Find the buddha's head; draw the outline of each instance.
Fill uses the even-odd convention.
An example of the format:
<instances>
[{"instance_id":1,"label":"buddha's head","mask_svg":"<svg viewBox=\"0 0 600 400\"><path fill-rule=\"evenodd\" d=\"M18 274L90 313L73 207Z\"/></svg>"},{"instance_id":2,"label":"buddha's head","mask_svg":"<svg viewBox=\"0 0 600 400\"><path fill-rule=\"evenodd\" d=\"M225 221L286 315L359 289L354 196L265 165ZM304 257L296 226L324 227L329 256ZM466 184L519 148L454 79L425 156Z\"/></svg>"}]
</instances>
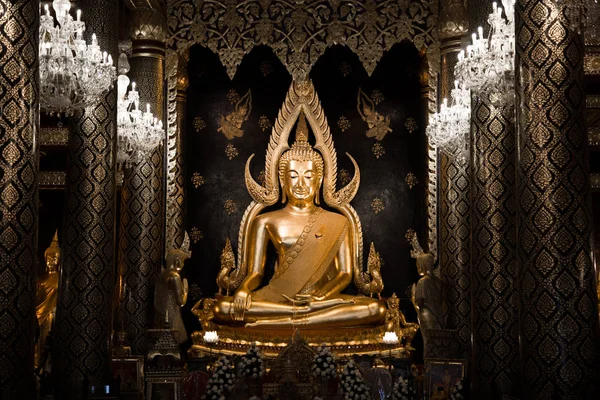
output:
<instances>
[{"instance_id":1,"label":"buddha's head","mask_svg":"<svg viewBox=\"0 0 600 400\"><path fill-rule=\"evenodd\" d=\"M297 203L314 203L319 204L319 192L323 179L323 158L308 142L308 129L304 113L300 113L295 142L290 149L283 153L279 161L278 169L280 184L282 188L282 202L285 203L288 199L292 199Z\"/></svg>"},{"instance_id":2,"label":"buddha's head","mask_svg":"<svg viewBox=\"0 0 600 400\"><path fill-rule=\"evenodd\" d=\"M168 252L166 256L167 267L175 270L179 272L183 269L184 264L185 260L189 258L186 254L177 249Z\"/></svg>"},{"instance_id":3,"label":"buddha's head","mask_svg":"<svg viewBox=\"0 0 600 400\"><path fill-rule=\"evenodd\" d=\"M60 252L61 252L58 240L58 236L56 231L49 247L45 250L44 255L45 260L47 268L47 272L51 274L57 272L60 258Z\"/></svg>"},{"instance_id":4,"label":"buddha's head","mask_svg":"<svg viewBox=\"0 0 600 400\"><path fill-rule=\"evenodd\" d=\"M428 253L422 253L416 257L416 261L418 273L422 276L431 275L433 271L434 262L434 258L432 254Z\"/></svg>"},{"instance_id":5,"label":"buddha's head","mask_svg":"<svg viewBox=\"0 0 600 400\"><path fill-rule=\"evenodd\" d=\"M191 258L190 242L188 234L186 230L181 248L173 248L167 251L167 253L165 257L166 263L168 269L173 269L179 272L183 269L184 264L185 260Z\"/></svg>"}]
</instances>

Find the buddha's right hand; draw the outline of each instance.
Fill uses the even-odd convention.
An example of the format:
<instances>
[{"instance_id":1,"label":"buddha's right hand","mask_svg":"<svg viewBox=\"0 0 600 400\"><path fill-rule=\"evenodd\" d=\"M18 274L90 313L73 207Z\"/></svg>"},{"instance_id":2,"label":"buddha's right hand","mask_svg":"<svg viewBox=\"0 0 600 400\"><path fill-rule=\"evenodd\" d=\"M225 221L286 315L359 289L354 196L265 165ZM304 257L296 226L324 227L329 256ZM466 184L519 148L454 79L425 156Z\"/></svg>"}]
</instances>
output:
<instances>
[{"instance_id":1,"label":"buddha's right hand","mask_svg":"<svg viewBox=\"0 0 600 400\"><path fill-rule=\"evenodd\" d=\"M245 311L249 309L251 305L251 292L247 288L241 287L236 291L233 297L232 306L233 313L232 317L234 321L244 321Z\"/></svg>"}]
</instances>

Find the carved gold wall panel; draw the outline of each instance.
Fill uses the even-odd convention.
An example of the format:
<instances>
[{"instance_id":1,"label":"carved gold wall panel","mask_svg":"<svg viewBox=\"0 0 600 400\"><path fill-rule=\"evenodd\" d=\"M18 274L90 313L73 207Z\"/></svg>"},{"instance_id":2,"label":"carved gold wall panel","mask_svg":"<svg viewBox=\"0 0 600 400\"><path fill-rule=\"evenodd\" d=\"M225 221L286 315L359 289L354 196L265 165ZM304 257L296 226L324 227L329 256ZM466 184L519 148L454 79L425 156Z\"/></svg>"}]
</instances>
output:
<instances>
[{"instance_id":1,"label":"carved gold wall panel","mask_svg":"<svg viewBox=\"0 0 600 400\"><path fill-rule=\"evenodd\" d=\"M271 47L295 79L305 77L328 46L340 44L350 47L359 57L367 72L371 74L386 50L402 40L412 40L418 49L431 46L436 40L436 22L437 4L434 0L341 1L319 0L308 2L291 2L279 0L209 1L180 0L170 3L168 23L170 35L169 46L181 51L196 43L206 46L218 55L232 79L242 59L254 46L263 44Z\"/></svg>"},{"instance_id":2,"label":"carved gold wall panel","mask_svg":"<svg viewBox=\"0 0 600 400\"><path fill-rule=\"evenodd\" d=\"M39 7L37 1L19 0L2 6L0 17L0 63L4 66L0 72L0 108L3 112L0 116L0 188L0 300L2 314L0 318L0 399L29 398L34 397L33 362L35 328L32 323L35 313L35 275L37 243L38 197L37 181L38 159L37 139L39 128L39 96L38 49Z\"/></svg>"},{"instance_id":3,"label":"carved gold wall panel","mask_svg":"<svg viewBox=\"0 0 600 400\"><path fill-rule=\"evenodd\" d=\"M516 7L517 119L519 126L518 198L519 276L521 341L521 359L524 387L523 398L534 399L560 398L565 399L593 398L597 396L598 316L594 269L591 257L592 218L589 175L586 157L587 145L583 115L584 101L583 61L584 45L582 36L573 31L565 17L566 2L547 0L519 0Z\"/></svg>"}]
</instances>

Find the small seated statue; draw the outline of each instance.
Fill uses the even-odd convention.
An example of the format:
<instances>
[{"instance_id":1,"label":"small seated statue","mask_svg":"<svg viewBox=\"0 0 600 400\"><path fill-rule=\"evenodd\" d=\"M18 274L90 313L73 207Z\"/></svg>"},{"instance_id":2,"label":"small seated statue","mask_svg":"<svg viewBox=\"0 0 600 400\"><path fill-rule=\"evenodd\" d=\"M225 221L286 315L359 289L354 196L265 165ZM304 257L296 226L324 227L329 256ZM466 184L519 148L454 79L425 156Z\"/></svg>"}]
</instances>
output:
<instances>
[{"instance_id":1,"label":"small seated statue","mask_svg":"<svg viewBox=\"0 0 600 400\"><path fill-rule=\"evenodd\" d=\"M328 328L376 326L385 322L386 306L384 301L364 296L353 296L341 294L353 279L355 259L351 253L350 223L346 216L319 207L319 193L324 177L324 158L308 143L308 128L304 116L301 112L297 129L295 143L280 156L278 164L278 176L282 194L283 208L257 215L251 223L248 236L247 274L233 295L217 299L213 312L215 322L222 324L243 324L247 327L264 328L286 328L291 327ZM264 282L267 248L269 244L273 245L277 253L277 262L273 276L267 284L261 287Z\"/></svg>"},{"instance_id":2,"label":"small seated statue","mask_svg":"<svg viewBox=\"0 0 600 400\"><path fill-rule=\"evenodd\" d=\"M162 326L164 322L168 321L171 328L177 331L176 339L180 345L187 340L187 335L181 313L181 307L186 304L189 290L187 279L181 277L181 273L185 261L191 257L189 236L186 231L181 249L171 249L167 252L166 259L166 267L161 274L157 282L155 289L155 293L154 304L158 326Z\"/></svg>"}]
</instances>

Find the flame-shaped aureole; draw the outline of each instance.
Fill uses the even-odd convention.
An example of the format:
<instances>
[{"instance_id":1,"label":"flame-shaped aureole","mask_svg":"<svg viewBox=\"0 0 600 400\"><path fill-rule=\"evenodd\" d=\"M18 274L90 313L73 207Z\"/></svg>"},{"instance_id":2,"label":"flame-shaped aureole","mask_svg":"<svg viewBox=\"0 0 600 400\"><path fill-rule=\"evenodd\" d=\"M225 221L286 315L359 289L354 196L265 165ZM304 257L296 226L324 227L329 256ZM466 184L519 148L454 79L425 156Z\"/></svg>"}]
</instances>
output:
<instances>
[{"instance_id":1,"label":"flame-shaped aureole","mask_svg":"<svg viewBox=\"0 0 600 400\"><path fill-rule=\"evenodd\" d=\"M304 113L315 138L314 148L322 154L324 165L323 198L327 205L335 209L348 218L350 225L355 282L360 289L362 285L363 240L361 223L355 211L349 204L356 194L360 183L360 172L357 164L353 158L349 156L355 168L354 177L348 185L336 192L337 170L337 156L329 126L324 112L311 80L293 81L291 85L273 128L266 155L265 176L265 186L260 185L250 174L250 163L254 155L250 156L246 164L245 173L245 180L248 191L254 201L248 206L241 221L238 242L238 265L232 276L231 290L235 290L246 276L247 268L247 251L249 247L249 231L251 223L263 209L276 203L281 198L278 177L278 162L283 152L289 149L289 136L301 112Z\"/></svg>"}]
</instances>

